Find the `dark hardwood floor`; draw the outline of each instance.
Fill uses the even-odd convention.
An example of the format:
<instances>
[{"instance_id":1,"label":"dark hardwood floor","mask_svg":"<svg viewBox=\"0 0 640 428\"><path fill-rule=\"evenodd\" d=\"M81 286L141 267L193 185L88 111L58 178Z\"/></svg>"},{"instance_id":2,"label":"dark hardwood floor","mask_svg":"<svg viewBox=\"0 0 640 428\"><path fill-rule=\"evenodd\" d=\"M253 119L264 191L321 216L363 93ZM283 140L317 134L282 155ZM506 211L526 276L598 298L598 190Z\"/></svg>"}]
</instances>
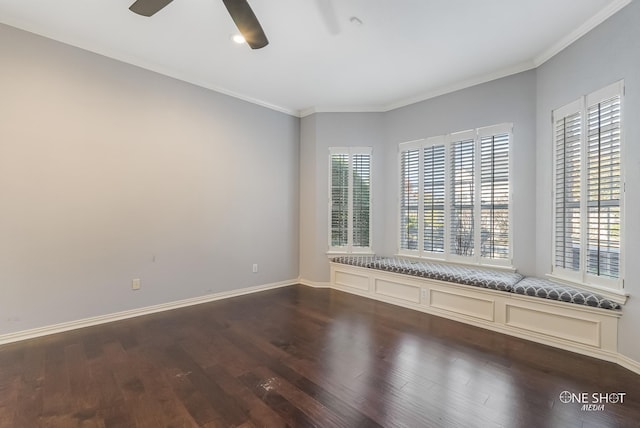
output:
<instances>
[{"instance_id":1,"label":"dark hardwood floor","mask_svg":"<svg viewBox=\"0 0 640 428\"><path fill-rule=\"evenodd\" d=\"M19 427L273 427L286 426L355 427L640 427L640 376L618 366L470 326L335 291L294 286L55 335L0 347L0 427ZM582 410L582 403L563 403L559 395L564 391L579 394L622 392L624 402L606 403L595 411Z\"/></svg>"}]
</instances>

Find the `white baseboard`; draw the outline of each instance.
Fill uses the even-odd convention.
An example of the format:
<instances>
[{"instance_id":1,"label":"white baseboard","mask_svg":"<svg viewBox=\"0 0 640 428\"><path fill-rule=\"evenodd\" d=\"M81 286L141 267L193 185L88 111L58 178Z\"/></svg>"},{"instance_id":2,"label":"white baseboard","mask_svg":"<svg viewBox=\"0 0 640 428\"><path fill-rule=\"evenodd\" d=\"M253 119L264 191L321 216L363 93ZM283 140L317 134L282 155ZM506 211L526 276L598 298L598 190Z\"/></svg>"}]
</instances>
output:
<instances>
[{"instance_id":1,"label":"white baseboard","mask_svg":"<svg viewBox=\"0 0 640 428\"><path fill-rule=\"evenodd\" d=\"M618 359L617 363L631 371L632 371L640 375L640 362L633 360L632 359L621 354L618 354Z\"/></svg>"},{"instance_id":2,"label":"white baseboard","mask_svg":"<svg viewBox=\"0 0 640 428\"><path fill-rule=\"evenodd\" d=\"M331 288L331 284L328 282L318 282L299 277L297 281L298 281L298 283L303 285L315 288Z\"/></svg>"},{"instance_id":3,"label":"white baseboard","mask_svg":"<svg viewBox=\"0 0 640 428\"><path fill-rule=\"evenodd\" d=\"M0 345L44 336L77 329L136 317L190 306L214 301L283 287L293 285L299 283L297 279L279 282L210 294L192 298L145 307L104 315L52 325L0 335Z\"/></svg>"}]
</instances>

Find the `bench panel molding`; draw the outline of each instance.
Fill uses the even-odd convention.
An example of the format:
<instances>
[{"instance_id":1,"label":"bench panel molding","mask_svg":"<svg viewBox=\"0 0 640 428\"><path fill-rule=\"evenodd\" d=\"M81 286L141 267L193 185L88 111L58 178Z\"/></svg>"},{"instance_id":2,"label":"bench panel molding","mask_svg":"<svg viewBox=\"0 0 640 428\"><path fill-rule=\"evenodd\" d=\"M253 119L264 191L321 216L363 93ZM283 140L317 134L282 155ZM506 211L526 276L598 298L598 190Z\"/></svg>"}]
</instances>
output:
<instances>
[{"instance_id":1,"label":"bench panel molding","mask_svg":"<svg viewBox=\"0 0 640 428\"><path fill-rule=\"evenodd\" d=\"M506 325L549 336L554 338L567 340L599 348L601 347L600 335L601 329L601 323L599 320L587 319L583 317L576 317L571 314L563 314L556 312L544 311L537 308L534 309L518 305L507 304L505 308L505 321Z\"/></svg>"},{"instance_id":2,"label":"bench panel molding","mask_svg":"<svg viewBox=\"0 0 640 428\"><path fill-rule=\"evenodd\" d=\"M381 278L374 278L374 290L377 294L402 300L414 303L420 303L421 292L421 288L415 285L402 283Z\"/></svg>"},{"instance_id":3,"label":"bench panel molding","mask_svg":"<svg viewBox=\"0 0 640 428\"><path fill-rule=\"evenodd\" d=\"M370 287L370 277L366 273L362 273L345 271L338 270L332 278L332 283L343 286L355 288L360 290L364 290L368 291Z\"/></svg>"},{"instance_id":4,"label":"bench panel molding","mask_svg":"<svg viewBox=\"0 0 640 428\"><path fill-rule=\"evenodd\" d=\"M331 262L330 267L330 283L332 288L480 327L604 360L622 364L617 350L618 322L621 312L521 295L494 290L367 268ZM368 289L362 288L364 283L370 284Z\"/></svg>"},{"instance_id":5,"label":"bench panel molding","mask_svg":"<svg viewBox=\"0 0 640 428\"><path fill-rule=\"evenodd\" d=\"M440 289L432 288L430 291L430 307L458 314L481 319L490 322L494 322L495 318L495 301L490 299L484 299L479 297L457 292L447 291Z\"/></svg>"}]
</instances>

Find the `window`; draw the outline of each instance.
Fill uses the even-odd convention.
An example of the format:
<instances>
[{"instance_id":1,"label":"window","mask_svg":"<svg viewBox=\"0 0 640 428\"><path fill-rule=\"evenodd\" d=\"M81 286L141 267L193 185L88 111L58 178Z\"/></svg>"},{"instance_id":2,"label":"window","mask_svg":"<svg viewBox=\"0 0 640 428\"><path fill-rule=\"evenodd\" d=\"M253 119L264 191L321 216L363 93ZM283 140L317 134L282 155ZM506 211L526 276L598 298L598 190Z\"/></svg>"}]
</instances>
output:
<instances>
[{"instance_id":1,"label":"window","mask_svg":"<svg viewBox=\"0 0 640 428\"><path fill-rule=\"evenodd\" d=\"M509 218L509 204L510 194L509 171L509 134L491 135L493 134L480 136L481 157L480 186L481 211L480 215L481 231L481 256L490 259L510 259Z\"/></svg>"},{"instance_id":2,"label":"window","mask_svg":"<svg viewBox=\"0 0 640 428\"><path fill-rule=\"evenodd\" d=\"M419 241L418 232L419 204L419 155L420 151L416 149L405 151L401 153L401 179L402 183L401 192L401 248L412 250L417 250Z\"/></svg>"},{"instance_id":3,"label":"window","mask_svg":"<svg viewBox=\"0 0 640 428\"><path fill-rule=\"evenodd\" d=\"M424 229L423 250L435 253L443 253L445 240L444 228L445 216L445 176L444 172L445 158L445 149L443 145L436 145L424 149L424 190L423 194L424 214Z\"/></svg>"},{"instance_id":4,"label":"window","mask_svg":"<svg viewBox=\"0 0 640 428\"><path fill-rule=\"evenodd\" d=\"M589 285L622 289L622 260L621 256L622 236L622 206L624 190L622 168L622 139L621 135L623 82L619 82L580 99L553 112L554 134L554 229L553 274L558 277Z\"/></svg>"},{"instance_id":5,"label":"window","mask_svg":"<svg viewBox=\"0 0 640 428\"><path fill-rule=\"evenodd\" d=\"M330 173L329 198L329 250L336 252L371 252L371 148L352 147L354 148L330 148L330 159L329 169Z\"/></svg>"},{"instance_id":6,"label":"window","mask_svg":"<svg viewBox=\"0 0 640 428\"><path fill-rule=\"evenodd\" d=\"M511 137L511 124L504 124L406 143L400 144L400 214L399 253L405 255L498 265L509 265L511 261L509 202L510 198L509 175L509 148Z\"/></svg>"},{"instance_id":7,"label":"window","mask_svg":"<svg viewBox=\"0 0 640 428\"><path fill-rule=\"evenodd\" d=\"M464 138L453 142L450 148L451 152L450 172L451 176L451 201L450 205L451 253L462 256L474 256L474 230L475 222L474 215L475 183L475 159L475 136L471 136L471 139Z\"/></svg>"}]
</instances>

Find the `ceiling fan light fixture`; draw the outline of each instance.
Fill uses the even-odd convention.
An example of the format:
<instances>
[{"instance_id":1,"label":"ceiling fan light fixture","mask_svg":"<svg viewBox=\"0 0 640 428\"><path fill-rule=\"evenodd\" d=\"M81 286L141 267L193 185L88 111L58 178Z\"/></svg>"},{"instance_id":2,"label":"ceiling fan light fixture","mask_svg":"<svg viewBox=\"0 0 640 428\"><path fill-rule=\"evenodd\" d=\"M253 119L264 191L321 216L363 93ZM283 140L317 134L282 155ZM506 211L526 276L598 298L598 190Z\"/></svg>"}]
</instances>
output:
<instances>
[{"instance_id":1,"label":"ceiling fan light fixture","mask_svg":"<svg viewBox=\"0 0 640 428\"><path fill-rule=\"evenodd\" d=\"M246 40L243 35L239 34L235 34L231 36L231 40L236 43L238 44L242 44L246 43Z\"/></svg>"},{"instance_id":2,"label":"ceiling fan light fixture","mask_svg":"<svg viewBox=\"0 0 640 428\"><path fill-rule=\"evenodd\" d=\"M247 43L251 49L259 49L265 47L269 42L257 18L246 0L222 0L237 28L244 37Z\"/></svg>"},{"instance_id":3,"label":"ceiling fan light fixture","mask_svg":"<svg viewBox=\"0 0 640 428\"><path fill-rule=\"evenodd\" d=\"M225 6L236 26L242 35L244 40L242 42L238 39L237 43L246 43L252 49L259 49L265 47L269 42L259 22L248 3L247 0L222 0ZM174 0L136 0L130 7L131 11L140 15L151 17Z\"/></svg>"}]
</instances>

